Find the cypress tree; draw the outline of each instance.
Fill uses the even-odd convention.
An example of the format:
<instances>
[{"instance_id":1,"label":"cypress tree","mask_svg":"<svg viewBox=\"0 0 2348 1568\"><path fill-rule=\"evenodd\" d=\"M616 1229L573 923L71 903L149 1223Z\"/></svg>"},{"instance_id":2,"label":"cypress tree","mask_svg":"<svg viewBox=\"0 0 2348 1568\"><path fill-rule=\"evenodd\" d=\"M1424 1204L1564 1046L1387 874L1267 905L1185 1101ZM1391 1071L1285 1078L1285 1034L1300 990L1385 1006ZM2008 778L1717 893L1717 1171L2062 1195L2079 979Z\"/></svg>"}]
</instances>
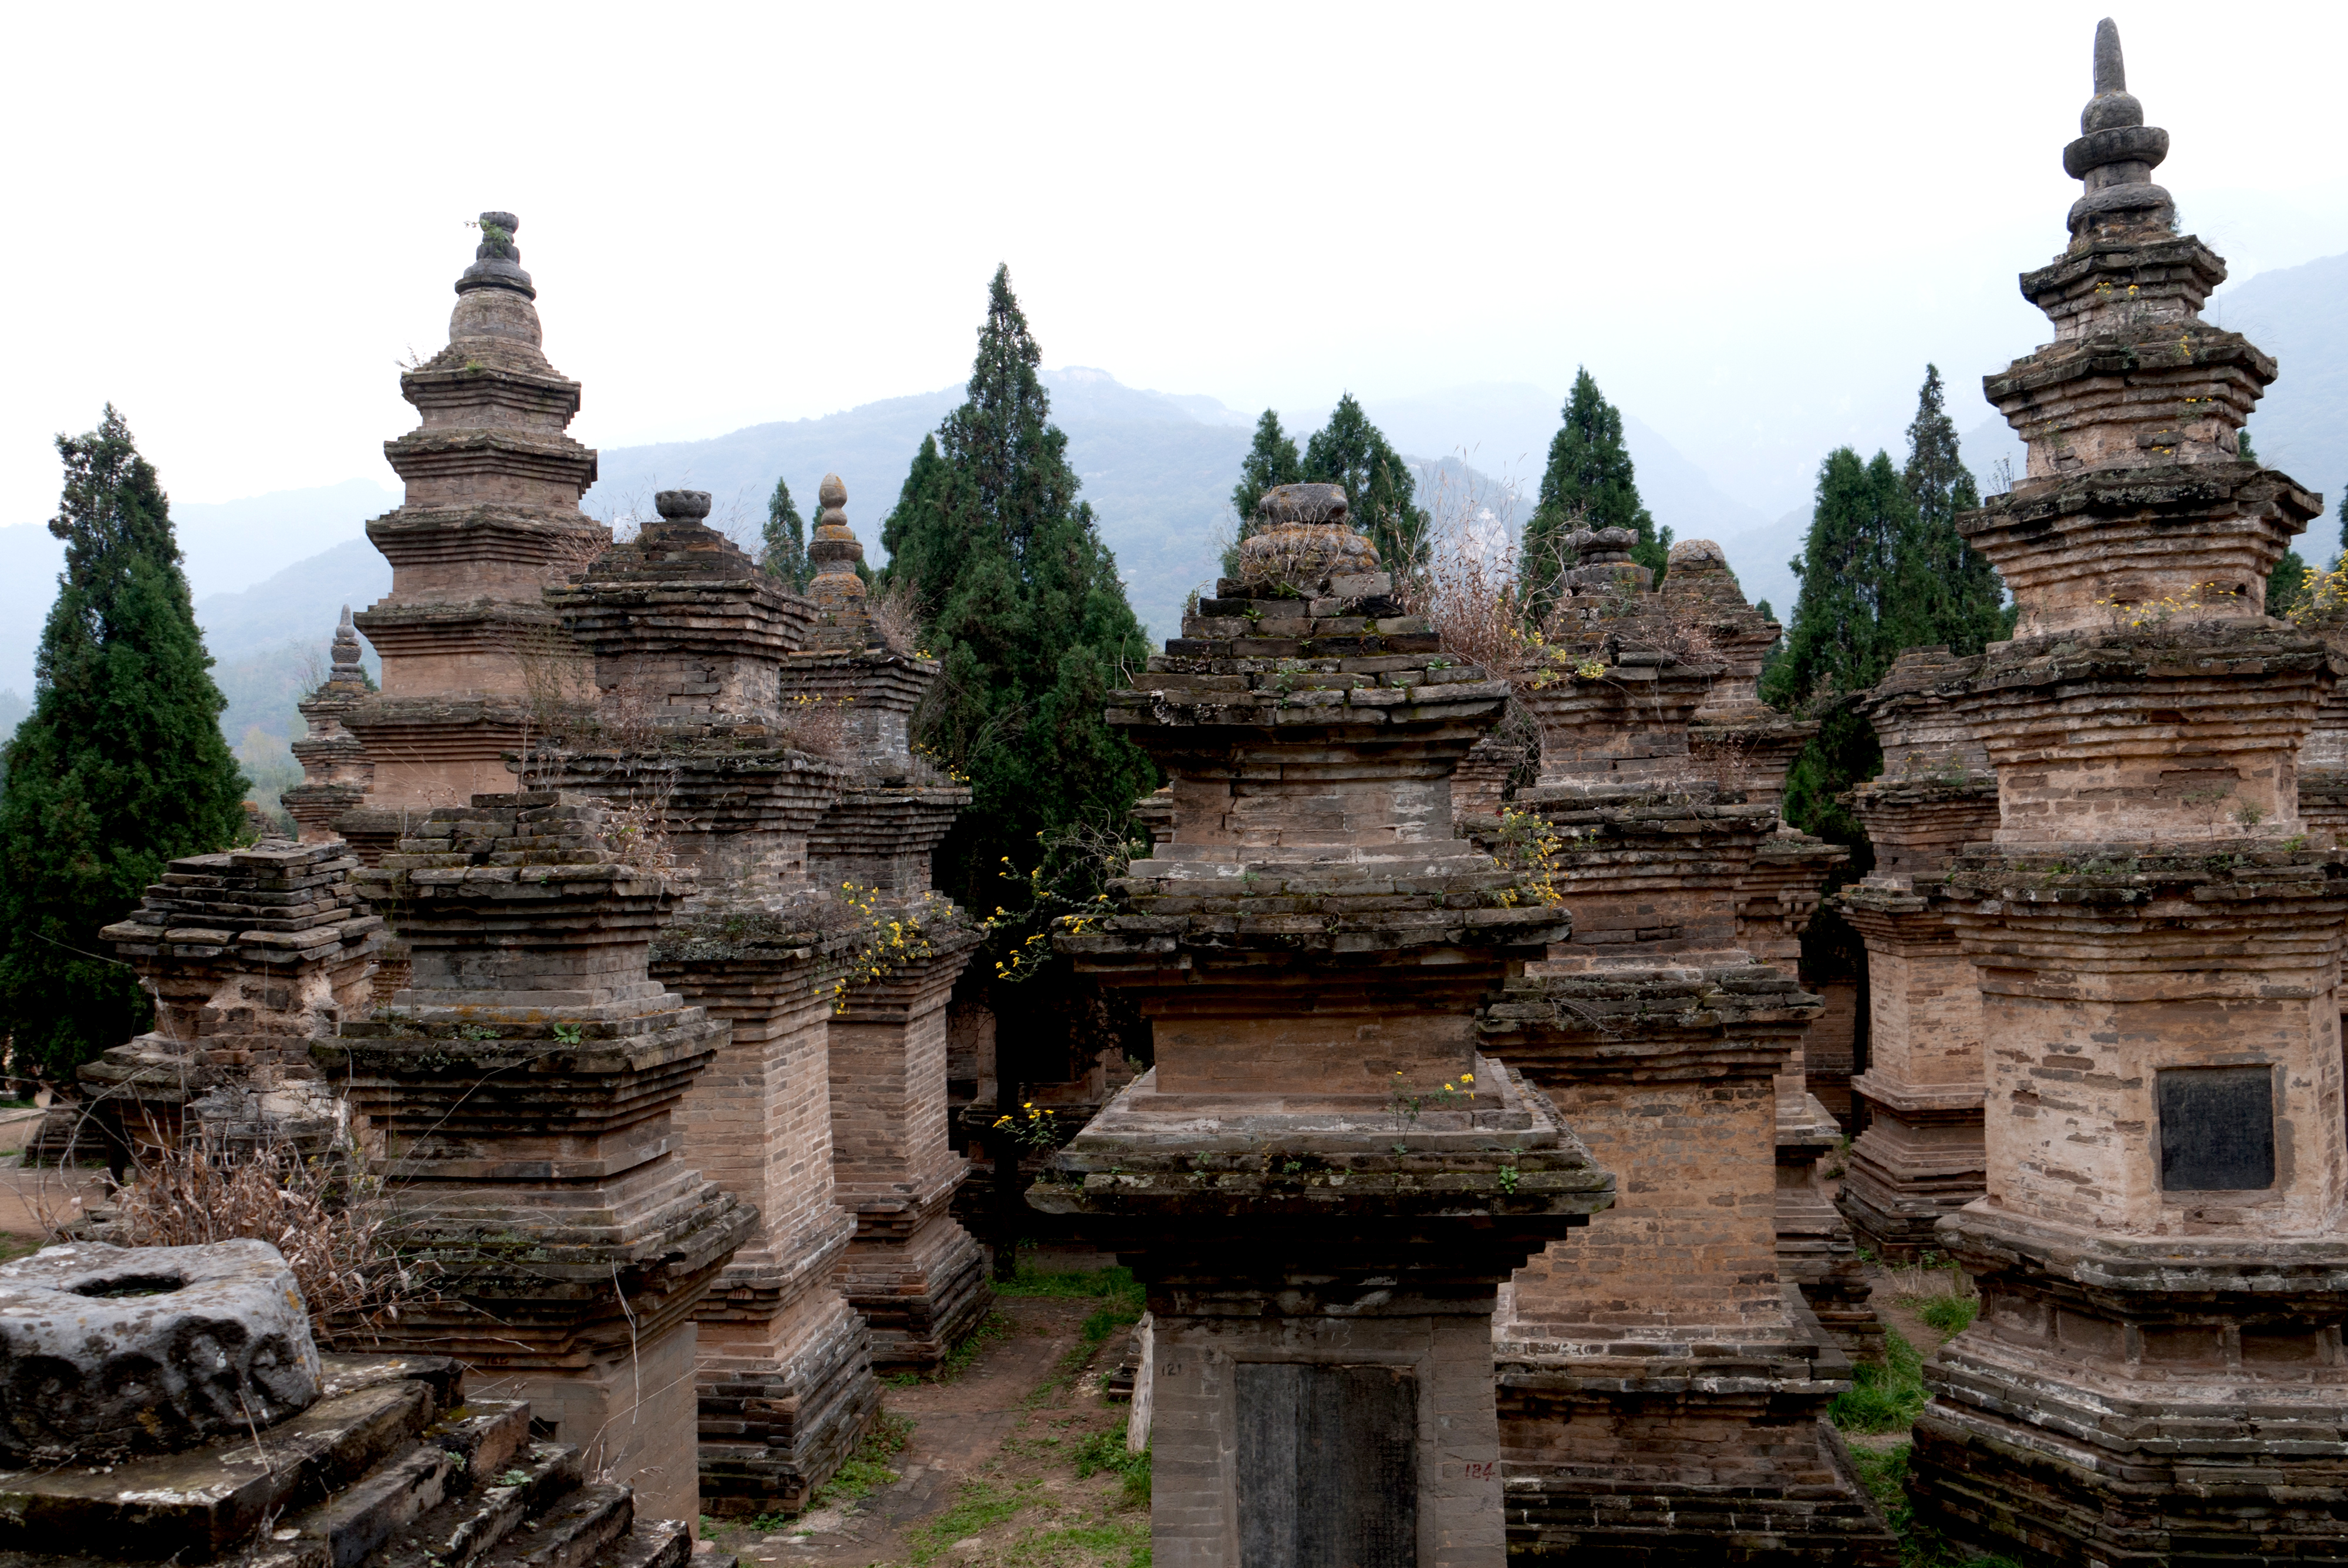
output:
<instances>
[{"instance_id":1,"label":"cypress tree","mask_svg":"<svg viewBox=\"0 0 2348 1568\"><path fill-rule=\"evenodd\" d=\"M1634 466L1624 443L1621 414L1605 398L1586 368L1578 367L1574 384L1560 415L1561 425L1551 444L1534 512L1524 531L1521 576L1530 601L1545 611L1554 598L1550 586L1561 561L1564 537L1578 528L1627 528L1637 537L1632 551L1634 561L1652 569L1659 585L1665 574L1672 530L1658 530L1637 492Z\"/></svg>"},{"instance_id":2,"label":"cypress tree","mask_svg":"<svg viewBox=\"0 0 2348 1568\"><path fill-rule=\"evenodd\" d=\"M1232 544L1224 550L1220 571L1226 577L1236 575L1238 568L1238 542L1245 538L1251 527L1255 507L1264 492L1278 486L1298 482L1303 478L1302 459L1294 440L1286 435L1275 411L1267 407L1260 418L1249 453L1242 460L1240 481L1232 492L1231 504L1238 519Z\"/></svg>"},{"instance_id":3,"label":"cypress tree","mask_svg":"<svg viewBox=\"0 0 2348 1568\"><path fill-rule=\"evenodd\" d=\"M1343 395L1327 425L1309 438L1302 456L1302 476L1304 481L1342 485L1346 494L1352 526L1366 536L1377 549L1381 566L1399 581L1423 569L1428 552L1429 513L1416 504L1416 481L1402 459L1349 393Z\"/></svg>"},{"instance_id":4,"label":"cypress tree","mask_svg":"<svg viewBox=\"0 0 2348 1568\"><path fill-rule=\"evenodd\" d=\"M1024 871L1036 860L1038 835L1077 823L1123 825L1137 797L1154 784L1154 769L1138 750L1104 723L1105 696L1147 659L1147 644L1066 456L1066 436L1049 422L1049 396L1036 374L1040 353L1012 291L1007 267L997 269L964 402L923 443L881 536L891 556L885 576L913 584L942 675L917 720L917 740L969 778L975 800L939 854L940 886L974 908L996 905L1004 857Z\"/></svg>"},{"instance_id":5,"label":"cypress tree","mask_svg":"<svg viewBox=\"0 0 2348 1568\"><path fill-rule=\"evenodd\" d=\"M1929 364L1915 417L1909 427L1910 456L1902 477L1914 515L1898 542L1891 588L1882 612L1892 648L1946 644L1959 657L1978 654L1985 643L2010 636L2015 612L2003 605L2004 588L1993 567L1962 539L1954 524L1958 515L1981 506L1975 479L1962 461L1957 432L1945 409L1943 386L1936 366Z\"/></svg>"},{"instance_id":6,"label":"cypress tree","mask_svg":"<svg viewBox=\"0 0 2348 1568\"><path fill-rule=\"evenodd\" d=\"M762 569L795 592L805 592L812 572L808 559L805 525L789 494L786 480L778 477L767 510L759 560Z\"/></svg>"},{"instance_id":7,"label":"cypress tree","mask_svg":"<svg viewBox=\"0 0 2348 1568\"><path fill-rule=\"evenodd\" d=\"M1299 482L1303 479L1302 459L1295 441L1285 434L1275 411L1267 407L1260 418L1250 451L1241 462L1241 480L1232 492L1231 504L1240 520L1242 537L1264 492L1278 486Z\"/></svg>"},{"instance_id":8,"label":"cypress tree","mask_svg":"<svg viewBox=\"0 0 2348 1568\"><path fill-rule=\"evenodd\" d=\"M36 659L35 707L5 751L5 792L0 794L0 1030L9 1033L16 1069L58 1077L148 1026L152 1011L128 968L108 958L98 931L128 913L170 858L226 848L242 835L244 780L217 724L226 703L211 676L162 489L118 413L109 405L97 431L56 440L66 470L60 510L48 528L66 543L66 563Z\"/></svg>"},{"instance_id":9,"label":"cypress tree","mask_svg":"<svg viewBox=\"0 0 2348 1568\"><path fill-rule=\"evenodd\" d=\"M1788 775L1782 814L1793 826L1843 843L1859 844L1864 836L1855 817L1834 798L1880 768L1880 749L1868 725L1841 699L1861 692L1882 678L1900 647L1883 613L1899 545L1914 527L1916 508L1901 475L1881 451L1865 464L1849 446L1831 453L1820 467L1813 520L1802 557L1790 563L1801 584L1782 653L1763 672L1762 696L1780 709L1810 708L1822 720L1823 731L1806 746Z\"/></svg>"}]
</instances>

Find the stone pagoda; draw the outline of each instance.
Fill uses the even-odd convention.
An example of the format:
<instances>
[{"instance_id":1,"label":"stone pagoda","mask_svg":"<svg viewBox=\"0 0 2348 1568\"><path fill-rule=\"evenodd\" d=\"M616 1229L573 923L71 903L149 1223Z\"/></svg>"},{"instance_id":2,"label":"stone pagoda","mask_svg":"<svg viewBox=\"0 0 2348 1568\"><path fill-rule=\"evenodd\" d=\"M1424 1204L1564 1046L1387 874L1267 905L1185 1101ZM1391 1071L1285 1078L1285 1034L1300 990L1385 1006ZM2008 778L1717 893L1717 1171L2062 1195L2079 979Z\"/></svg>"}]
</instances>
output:
<instances>
[{"instance_id":1,"label":"stone pagoda","mask_svg":"<svg viewBox=\"0 0 2348 1568\"><path fill-rule=\"evenodd\" d=\"M342 816L361 804L374 778L374 765L362 743L341 723L341 718L368 698L375 690L364 669L360 641L347 605L330 643L330 667L326 679L296 705L306 724L306 735L291 743L293 754L304 771L304 783L283 792L280 801L297 825L303 843L320 843L338 836L335 825Z\"/></svg>"},{"instance_id":2,"label":"stone pagoda","mask_svg":"<svg viewBox=\"0 0 2348 1568\"><path fill-rule=\"evenodd\" d=\"M1937 647L1907 650L1860 705L1884 749L1881 774L1857 786L1852 800L1878 856L1873 874L1838 894L1837 909L1866 944L1869 999L1869 1065L1853 1081L1853 1092L1867 1109L1866 1123L1852 1145L1836 1203L1858 1236L1888 1261L1906 1263L1938 1246L1936 1223L1985 1191L1982 1143L1983 1048L1981 994L1973 966L1960 944L1944 878L1953 858L1966 845L1988 842L1997 826L1997 784L1985 750L1944 692L1980 667Z\"/></svg>"},{"instance_id":3,"label":"stone pagoda","mask_svg":"<svg viewBox=\"0 0 2348 1568\"><path fill-rule=\"evenodd\" d=\"M1958 524L2014 592L2018 631L1943 688L1997 772L2000 815L1993 843L1960 851L1944 878L1960 941L1980 975L1985 1053L1986 1193L1938 1227L1983 1295L1981 1317L1927 1368L1932 1399L1916 1429L1913 1468L1919 1516L1976 1548L2076 1563L2338 1562L2348 1554L2348 1121L2343 1114L2338 963L2348 897L2335 853L2311 847L2300 827L2296 753L2339 670L2323 642L2261 615L2265 577L2321 498L2240 455L2237 435L2277 369L2267 354L2198 313L2226 272L2149 178L2168 145L2127 89L2116 28L2106 20L2096 36L2093 96L2063 164L2083 185L2064 252L2020 283L2054 324L2054 340L1984 384L2029 448L2027 477Z\"/></svg>"},{"instance_id":4,"label":"stone pagoda","mask_svg":"<svg viewBox=\"0 0 2348 1568\"><path fill-rule=\"evenodd\" d=\"M335 1138L337 1119L328 1087L309 1058L311 1040L366 1008L386 924L362 902L350 876L359 865L340 841L297 845L280 837L247 848L175 859L129 915L99 933L136 971L156 1005L155 1029L84 1065L78 1074L118 1177L139 1151L174 1145L192 1122L217 1139L305 1154L323 1153Z\"/></svg>"},{"instance_id":5,"label":"stone pagoda","mask_svg":"<svg viewBox=\"0 0 2348 1568\"><path fill-rule=\"evenodd\" d=\"M1503 1522L1488 1337L1497 1287L1528 1256L1609 1203L1612 1187L1537 1089L1476 1049L1475 1009L1567 926L1536 867L1504 865L1451 837L1451 770L1500 715L1508 687L1442 657L1426 621L1403 613L1336 486L1289 486L1267 493L1240 566L1150 662L1143 689L1116 692L1108 716L1171 776L1170 835L1116 885L1113 913L1074 921L1056 941L1103 985L1129 988L1154 1023L1156 1062L1057 1153L1028 1199L1116 1250L1146 1283L1153 1326L1146 1378L1154 1405L1153 1561L1168 1568L1309 1561L1493 1564L1503 1555Z\"/></svg>"},{"instance_id":6,"label":"stone pagoda","mask_svg":"<svg viewBox=\"0 0 2348 1568\"><path fill-rule=\"evenodd\" d=\"M932 884L932 856L971 797L969 788L910 747L911 716L941 669L914 649L892 645L874 617L857 569L864 549L847 522L845 488L838 476L827 474L819 489L820 509L808 552L815 569L808 591L821 616L811 645L787 660L781 677L791 707L829 720L847 776L808 841L813 882L853 908L866 949L902 931L885 965L863 964L840 985L829 1033L837 1202L856 1216L856 1232L833 1279L874 1330L873 1362L885 1370L928 1369L982 1321L994 1300L983 1252L950 1209L970 1165L953 1147L949 1127L947 1009L954 985L976 949L978 935Z\"/></svg>"},{"instance_id":7,"label":"stone pagoda","mask_svg":"<svg viewBox=\"0 0 2348 1568\"><path fill-rule=\"evenodd\" d=\"M386 445L386 457L407 487L403 506L368 524L368 536L393 566L392 592L355 619L383 660L382 690L335 715L343 728L360 739L374 767L364 804L335 827L372 860L431 808L465 805L475 793L510 788L505 754L525 749L550 710L580 694L569 683L575 663L540 592L584 565L609 541L609 530L580 512L579 498L596 477L596 455L563 433L579 407L581 385L558 374L544 356L531 278L520 265L512 213L483 212L475 261L458 280L448 347L401 375L401 393L422 415L420 427Z\"/></svg>"},{"instance_id":8,"label":"stone pagoda","mask_svg":"<svg viewBox=\"0 0 2348 1568\"><path fill-rule=\"evenodd\" d=\"M1767 924L1754 915L1756 859L1780 834L1775 793L1805 733L1739 701L1767 624L1746 607L1714 545L1690 540L1673 547L1671 575L1689 577L1673 600L1657 597L1624 529L1580 534L1541 670L1522 699L1542 727L1541 784L1515 796L1518 815L1467 826L1503 843L1539 818L1573 928L1480 1017L1485 1046L1540 1086L1622 1185L1615 1209L1519 1270L1493 1327L1512 1550L1625 1554L1725 1548L1759 1531L1781 1542L1789 1561L1888 1563L1892 1541L1822 1412L1850 1375L1839 1337L1864 1343L1872 1318L1851 1307L1856 1252L1815 1209L1816 1103L1799 1077L1800 1042L1822 1005L1798 985L1787 939L1809 905L1770 886ZM1759 927L1787 967L1759 962L1741 943ZM1823 874L1831 861L1801 842L1785 859ZM1699 712L1713 715L1702 752L1694 731Z\"/></svg>"},{"instance_id":9,"label":"stone pagoda","mask_svg":"<svg viewBox=\"0 0 2348 1568\"><path fill-rule=\"evenodd\" d=\"M438 1266L438 1299L407 1307L386 1333L397 1346L453 1355L496 1385L529 1399L544 1435L582 1450L589 1469L633 1484L654 1513L689 1520L697 1511L695 1310L758 1221L755 1212L690 1166L676 1114L685 1096L728 1039L729 1028L648 976L650 939L682 892L676 874L624 858L642 845L609 810L579 794L481 794L468 807L436 807L361 882L370 901L394 913L413 950L410 982L365 1019L349 1017L313 1053L350 1102L370 1172L386 1180L399 1205L402 1252Z\"/></svg>"},{"instance_id":10,"label":"stone pagoda","mask_svg":"<svg viewBox=\"0 0 2348 1568\"><path fill-rule=\"evenodd\" d=\"M545 594L572 643L592 660L595 701L520 766L542 781L612 802L665 855L698 872L698 889L655 943L654 974L734 1029L685 1105L685 1150L694 1163L760 1214L760 1226L701 1307L702 1491L711 1512L764 1513L799 1507L852 1450L878 1405L873 1328L884 1368L930 1368L984 1314L983 1257L946 1211L964 1168L946 1143L942 1115L924 1119L909 1102L942 1102L942 1009L901 995L950 988L975 941L945 907L929 908L928 854L969 794L914 786L904 722L936 667L867 642L860 598L799 598L707 524L709 495L676 489L655 497L659 520ZM901 966L859 964L859 956L890 918L927 925L922 953ZM855 548L834 477L820 540L852 570ZM859 819L845 853L837 825L844 811ZM890 784L907 796L891 820Z\"/></svg>"}]
</instances>

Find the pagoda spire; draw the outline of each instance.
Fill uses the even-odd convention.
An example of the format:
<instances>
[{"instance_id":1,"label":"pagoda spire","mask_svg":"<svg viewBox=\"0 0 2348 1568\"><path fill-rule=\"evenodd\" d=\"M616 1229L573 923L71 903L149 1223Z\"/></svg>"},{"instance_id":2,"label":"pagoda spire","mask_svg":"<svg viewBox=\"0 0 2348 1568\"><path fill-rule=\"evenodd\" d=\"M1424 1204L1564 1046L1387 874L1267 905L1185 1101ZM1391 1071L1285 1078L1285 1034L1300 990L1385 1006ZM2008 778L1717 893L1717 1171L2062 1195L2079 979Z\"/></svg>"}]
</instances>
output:
<instances>
[{"instance_id":1,"label":"pagoda spire","mask_svg":"<svg viewBox=\"0 0 2348 1568\"><path fill-rule=\"evenodd\" d=\"M2065 173L2081 180L2085 190L2068 213L2068 225L2074 236L2123 230L2157 233L2172 231L2176 215L2168 191L2151 181L2150 173L2168 154L2168 136L2165 129L2146 126L2142 104L2127 90L2125 67L2117 27L2111 18L2097 23L2093 58L2094 95L2081 112L2081 136L2064 149Z\"/></svg>"}]
</instances>

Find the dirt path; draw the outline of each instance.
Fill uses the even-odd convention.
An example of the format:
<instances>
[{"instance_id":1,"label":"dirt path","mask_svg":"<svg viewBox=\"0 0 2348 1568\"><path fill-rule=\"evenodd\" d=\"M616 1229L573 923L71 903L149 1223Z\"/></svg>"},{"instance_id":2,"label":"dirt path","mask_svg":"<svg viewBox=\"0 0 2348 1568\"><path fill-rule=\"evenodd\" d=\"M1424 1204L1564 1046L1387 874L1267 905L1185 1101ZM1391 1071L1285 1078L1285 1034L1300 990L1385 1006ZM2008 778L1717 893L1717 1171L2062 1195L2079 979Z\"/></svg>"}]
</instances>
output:
<instances>
[{"instance_id":1,"label":"dirt path","mask_svg":"<svg viewBox=\"0 0 2348 1568\"><path fill-rule=\"evenodd\" d=\"M1121 1328L1097 1346L1086 1345L1081 1325L1099 1303L1086 1298L1014 1297L999 1306L1009 1331L989 1341L967 1370L949 1382L885 1389L888 1412L916 1422L907 1447L887 1462L901 1477L856 1501L839 1501L763 1532L730 1521L704 1522L704 1534L746 1564L785 1563L845 1568L942 1563L962 1568L1127 1568L1148 1562L1148 1520L1146 1486L1132 1488L1114 1467L1079 1476L1080 1460L1106 1450L1121 1455L1128 1407L1099 1398L1099 1378L1114 1367L1126 1337Z\"/></svg>"}]
</instances>

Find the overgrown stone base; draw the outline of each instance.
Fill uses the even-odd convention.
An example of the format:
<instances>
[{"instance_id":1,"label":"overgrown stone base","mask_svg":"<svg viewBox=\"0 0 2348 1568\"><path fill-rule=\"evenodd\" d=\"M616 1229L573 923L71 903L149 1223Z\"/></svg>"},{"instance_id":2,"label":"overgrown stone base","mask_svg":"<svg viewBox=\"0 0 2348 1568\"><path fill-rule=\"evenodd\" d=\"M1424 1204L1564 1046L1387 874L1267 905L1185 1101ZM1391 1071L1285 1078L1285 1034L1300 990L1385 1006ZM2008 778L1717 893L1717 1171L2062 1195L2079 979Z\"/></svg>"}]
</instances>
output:
<instances>
[{"instance_id":1,"label":"overgrown stone base","mask_svg":"<svg viewBox=\"0 0 2348 1568\"><path fill-rule=\"evenodd\" d=\"M931 1369L982 1321L994 1301L983 1250L942 1204L907 1235L866 1215L835 1273L834 1285L871 1327L871 1363L880 1372Z\"/></svg>"},{"instance_id":2,"label":"overgrown stone base","mask_svg":"<svg viewBox=\"0 0 2348 1568\"><path fill-rule=\"evenodd\" d=\"M864 1319L834 1290L821 1286L804 1296L788 1311L767 1323L702 1322L699 1368L701 1507L713 1517L798 1512L850 1455L880 1409L880 1389L870 1363L871 1333Z\"/></svg>"}]
</instances>

